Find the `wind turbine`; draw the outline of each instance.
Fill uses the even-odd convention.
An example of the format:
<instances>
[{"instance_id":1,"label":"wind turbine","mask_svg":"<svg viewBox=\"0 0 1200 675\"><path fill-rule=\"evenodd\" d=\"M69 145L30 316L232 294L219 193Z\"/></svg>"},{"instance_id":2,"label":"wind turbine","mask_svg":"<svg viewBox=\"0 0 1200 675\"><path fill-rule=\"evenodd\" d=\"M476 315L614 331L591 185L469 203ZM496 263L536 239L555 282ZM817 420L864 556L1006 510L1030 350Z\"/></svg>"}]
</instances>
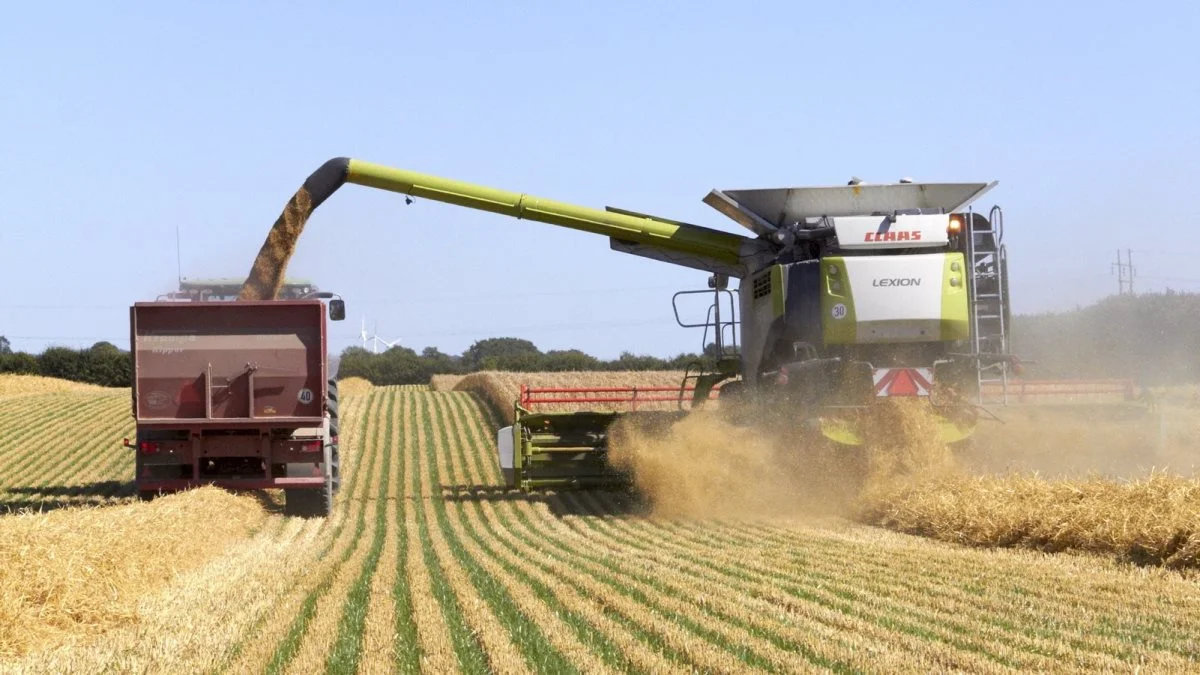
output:
<instances>
[{"instance_id":1,"label":"wind turbine","mask_svg":"<svg viewBox=\"0 0 1200 675\"><path fill-rule=\"evenodd\" d=\"M361 324L360 338L363 340L363 348L366 349L368 341L372 341L372 352L378 354L379 352L379 345L382 343L386 348L390 348L401 342L400 338L390 341L382 339L377 332L377 321L374 325L373 334L369 336L365 326L365 318L363 318Z\"/></svg>"}]
</instances>

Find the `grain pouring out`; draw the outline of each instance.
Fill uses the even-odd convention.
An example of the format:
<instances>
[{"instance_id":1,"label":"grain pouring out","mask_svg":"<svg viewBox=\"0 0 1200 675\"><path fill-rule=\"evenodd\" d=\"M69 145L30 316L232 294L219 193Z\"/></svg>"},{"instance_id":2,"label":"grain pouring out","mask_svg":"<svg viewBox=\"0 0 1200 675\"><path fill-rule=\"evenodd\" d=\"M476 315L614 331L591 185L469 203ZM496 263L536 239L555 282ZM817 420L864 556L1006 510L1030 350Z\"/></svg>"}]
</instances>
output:
<instances>
[{"instance_id":1,"label":"grain pouring out","mask_svg":"<svg viewBox=\"0 0 1200 675\"><path fill-rule=\"evenodd\" d=\"M270 300L276 298L284 281L288 265L305 226L315 207L307 187L301 187L287 203L284 209L271 228L252 266L239 296L239 300Z\"/></svg>"}]
</instances>

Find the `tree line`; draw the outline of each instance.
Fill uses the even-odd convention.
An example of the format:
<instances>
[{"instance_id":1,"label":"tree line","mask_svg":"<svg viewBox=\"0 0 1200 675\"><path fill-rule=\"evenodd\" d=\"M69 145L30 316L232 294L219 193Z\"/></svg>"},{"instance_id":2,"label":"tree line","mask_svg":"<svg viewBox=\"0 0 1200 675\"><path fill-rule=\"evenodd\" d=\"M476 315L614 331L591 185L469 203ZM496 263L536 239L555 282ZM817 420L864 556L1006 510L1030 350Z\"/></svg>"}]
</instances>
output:
<instances>
[{"instance_id":1,"label":"tree line","mask_svg":"<svg viewBox=\"0 0 1200 675\"><path fill-rule=\"evenodd\" d=\"M1109 297L1093 305L1068 311L1013 316L1011 351L1025 362L1027 378L1109 377L1132 378L1144 387L1200 382L1200 293L1170 292ZM399 345L377 354L360 347L350 347L341 352L337 377L362 377L378 385L427 383L433 374L460 374L485 370L532 372L640 370L681 370L698 363L711 369L716 355L712 345L704 353L662 358L625 352L613 360L603 360L576 349L542 351L528 340L509 337L479 340L460 355L448 355L431 346L420 352ZM12 351L9 341L0 335L0 372L39 375L114 387L130 387L132 371L131 354L106 341L84 349L52 347L37 355Z\"/></svg>"},{"instance_id":2,"label":"tree line","mask_svg":"<svg viewBox=\"0 0 1200 675\"><path fill-rule=\"evenodd\" d=\"M132 371L132 360L129 353L108 342L99 342L86 349L75 349L64 347L51 347L39 354L12 351L9 341L0 335L0 373L37 375L93 384L109 387L127 387L131 385Z\"/></svg>"},{"instance_id":3,"label":"tree line","mask_svg":"<svg viewBox=\"0 0 1200 675\"><path fill-rule=\"evenodd\" d=\"M507 337L485 339L476 342L461 355L451 356L431 346L419 353L410 348L396 346L380 353L374 353L360 347L349 347L341 353L338 368L338 378L362 377L377 385L410 384L426 383L433 374L462 374L484 370L528 372L685 370L689 365L700 364L712 368L716 349L711 347L703 354L684 353L669 359L623 352L617 359L603 360L576 349L542 351L529 340Z\"/></svg>"}]
</instances>

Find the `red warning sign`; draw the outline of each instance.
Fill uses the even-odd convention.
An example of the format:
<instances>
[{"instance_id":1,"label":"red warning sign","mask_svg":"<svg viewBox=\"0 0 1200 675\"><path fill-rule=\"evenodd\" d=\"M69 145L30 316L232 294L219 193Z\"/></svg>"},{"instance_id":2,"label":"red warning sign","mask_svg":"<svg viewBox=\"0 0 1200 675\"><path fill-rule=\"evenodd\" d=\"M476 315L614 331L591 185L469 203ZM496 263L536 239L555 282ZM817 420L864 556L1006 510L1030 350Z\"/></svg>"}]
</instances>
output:
<instances>
[{"instance_id":1,"label":"red warning sign","mask_svg":"<svg viewBox=\"0 0 1200 675\"><path fill-rule=\"evenodd\" d=\"M882 368L874 370L875 395L881 397L894 396L929 396L932 388L933 376L931 368Z\"/></svg>"}]
</instances>

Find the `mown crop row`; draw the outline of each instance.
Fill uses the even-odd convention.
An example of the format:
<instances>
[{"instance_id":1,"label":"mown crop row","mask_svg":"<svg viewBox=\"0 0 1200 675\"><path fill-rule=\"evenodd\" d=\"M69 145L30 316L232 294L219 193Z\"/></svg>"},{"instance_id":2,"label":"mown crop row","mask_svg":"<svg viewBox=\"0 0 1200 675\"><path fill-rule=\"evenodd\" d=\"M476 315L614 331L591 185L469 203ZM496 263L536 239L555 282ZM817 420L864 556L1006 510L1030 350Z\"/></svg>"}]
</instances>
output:
<instances>
[{"instance_id":1,"label":"mown crop row","mask_svg":"<svg viewBox=\"0 0 1200 675\"><path fill-rule=\"evenodd\" d=\"M503 488L493 452L493 430L501 423L497 413L473 393L380 387L344 400L343 438L347 477L333 516L323 522L274 517L258 534L143 603L141 624L113 629L104 639L22 660L31 671L95 670L101 665L159 672L608 672L999 671L1192 670L1200 653L1193 626L1200 625L1194 582L1164 570L1133 570L1090 557L966 549L840 521L666 519L646 514L642 503L621 492L570 492L526 495Z\"/></svg>"},{"instance_id":2,"label":"mown crop row","mask_svg":"<svg viewBox=\"0 0 1200 675\"><path fill-rule=\"evenodd\" d=\"M133 454L120 443L133 432L128 391L85 387L81 390L30 394L0 398L0 418L3 424L0 443L0 513L28 510L44 510L72 506L91 506L111 504L126 500L132 495Z\"/></svg>"},{"instance_id":3,"label":"mown crop row","mask_svg":"<svg viewBox=\"0 0 1200 675\"><path fill-rule=\"evenodd\" d=\"M232 669L347 672L386 662L401 671L428 670L562 672L876 670L960 669L978 672L1023 669L1054 671L1117 669L1142 661L1160 668L1187 668L1196 656L1189 625L1200 618L1200 608L1188 603L1188 582L1166 574L1137 575L1088 560L974 552L844 524L759 523L663 521L631 513L628 496L609 492L527 496L501 489L491 441L496 415L471 394L408 390L376 391L361 462L371 467L364 499L344 502L356 526L335 566L306 581L318 591L295 612L272 613L289 625L258 658L236 661ZM1133 616L1124 609L1131 600L1146 609Z\"/></svg>"}]
</instances>

